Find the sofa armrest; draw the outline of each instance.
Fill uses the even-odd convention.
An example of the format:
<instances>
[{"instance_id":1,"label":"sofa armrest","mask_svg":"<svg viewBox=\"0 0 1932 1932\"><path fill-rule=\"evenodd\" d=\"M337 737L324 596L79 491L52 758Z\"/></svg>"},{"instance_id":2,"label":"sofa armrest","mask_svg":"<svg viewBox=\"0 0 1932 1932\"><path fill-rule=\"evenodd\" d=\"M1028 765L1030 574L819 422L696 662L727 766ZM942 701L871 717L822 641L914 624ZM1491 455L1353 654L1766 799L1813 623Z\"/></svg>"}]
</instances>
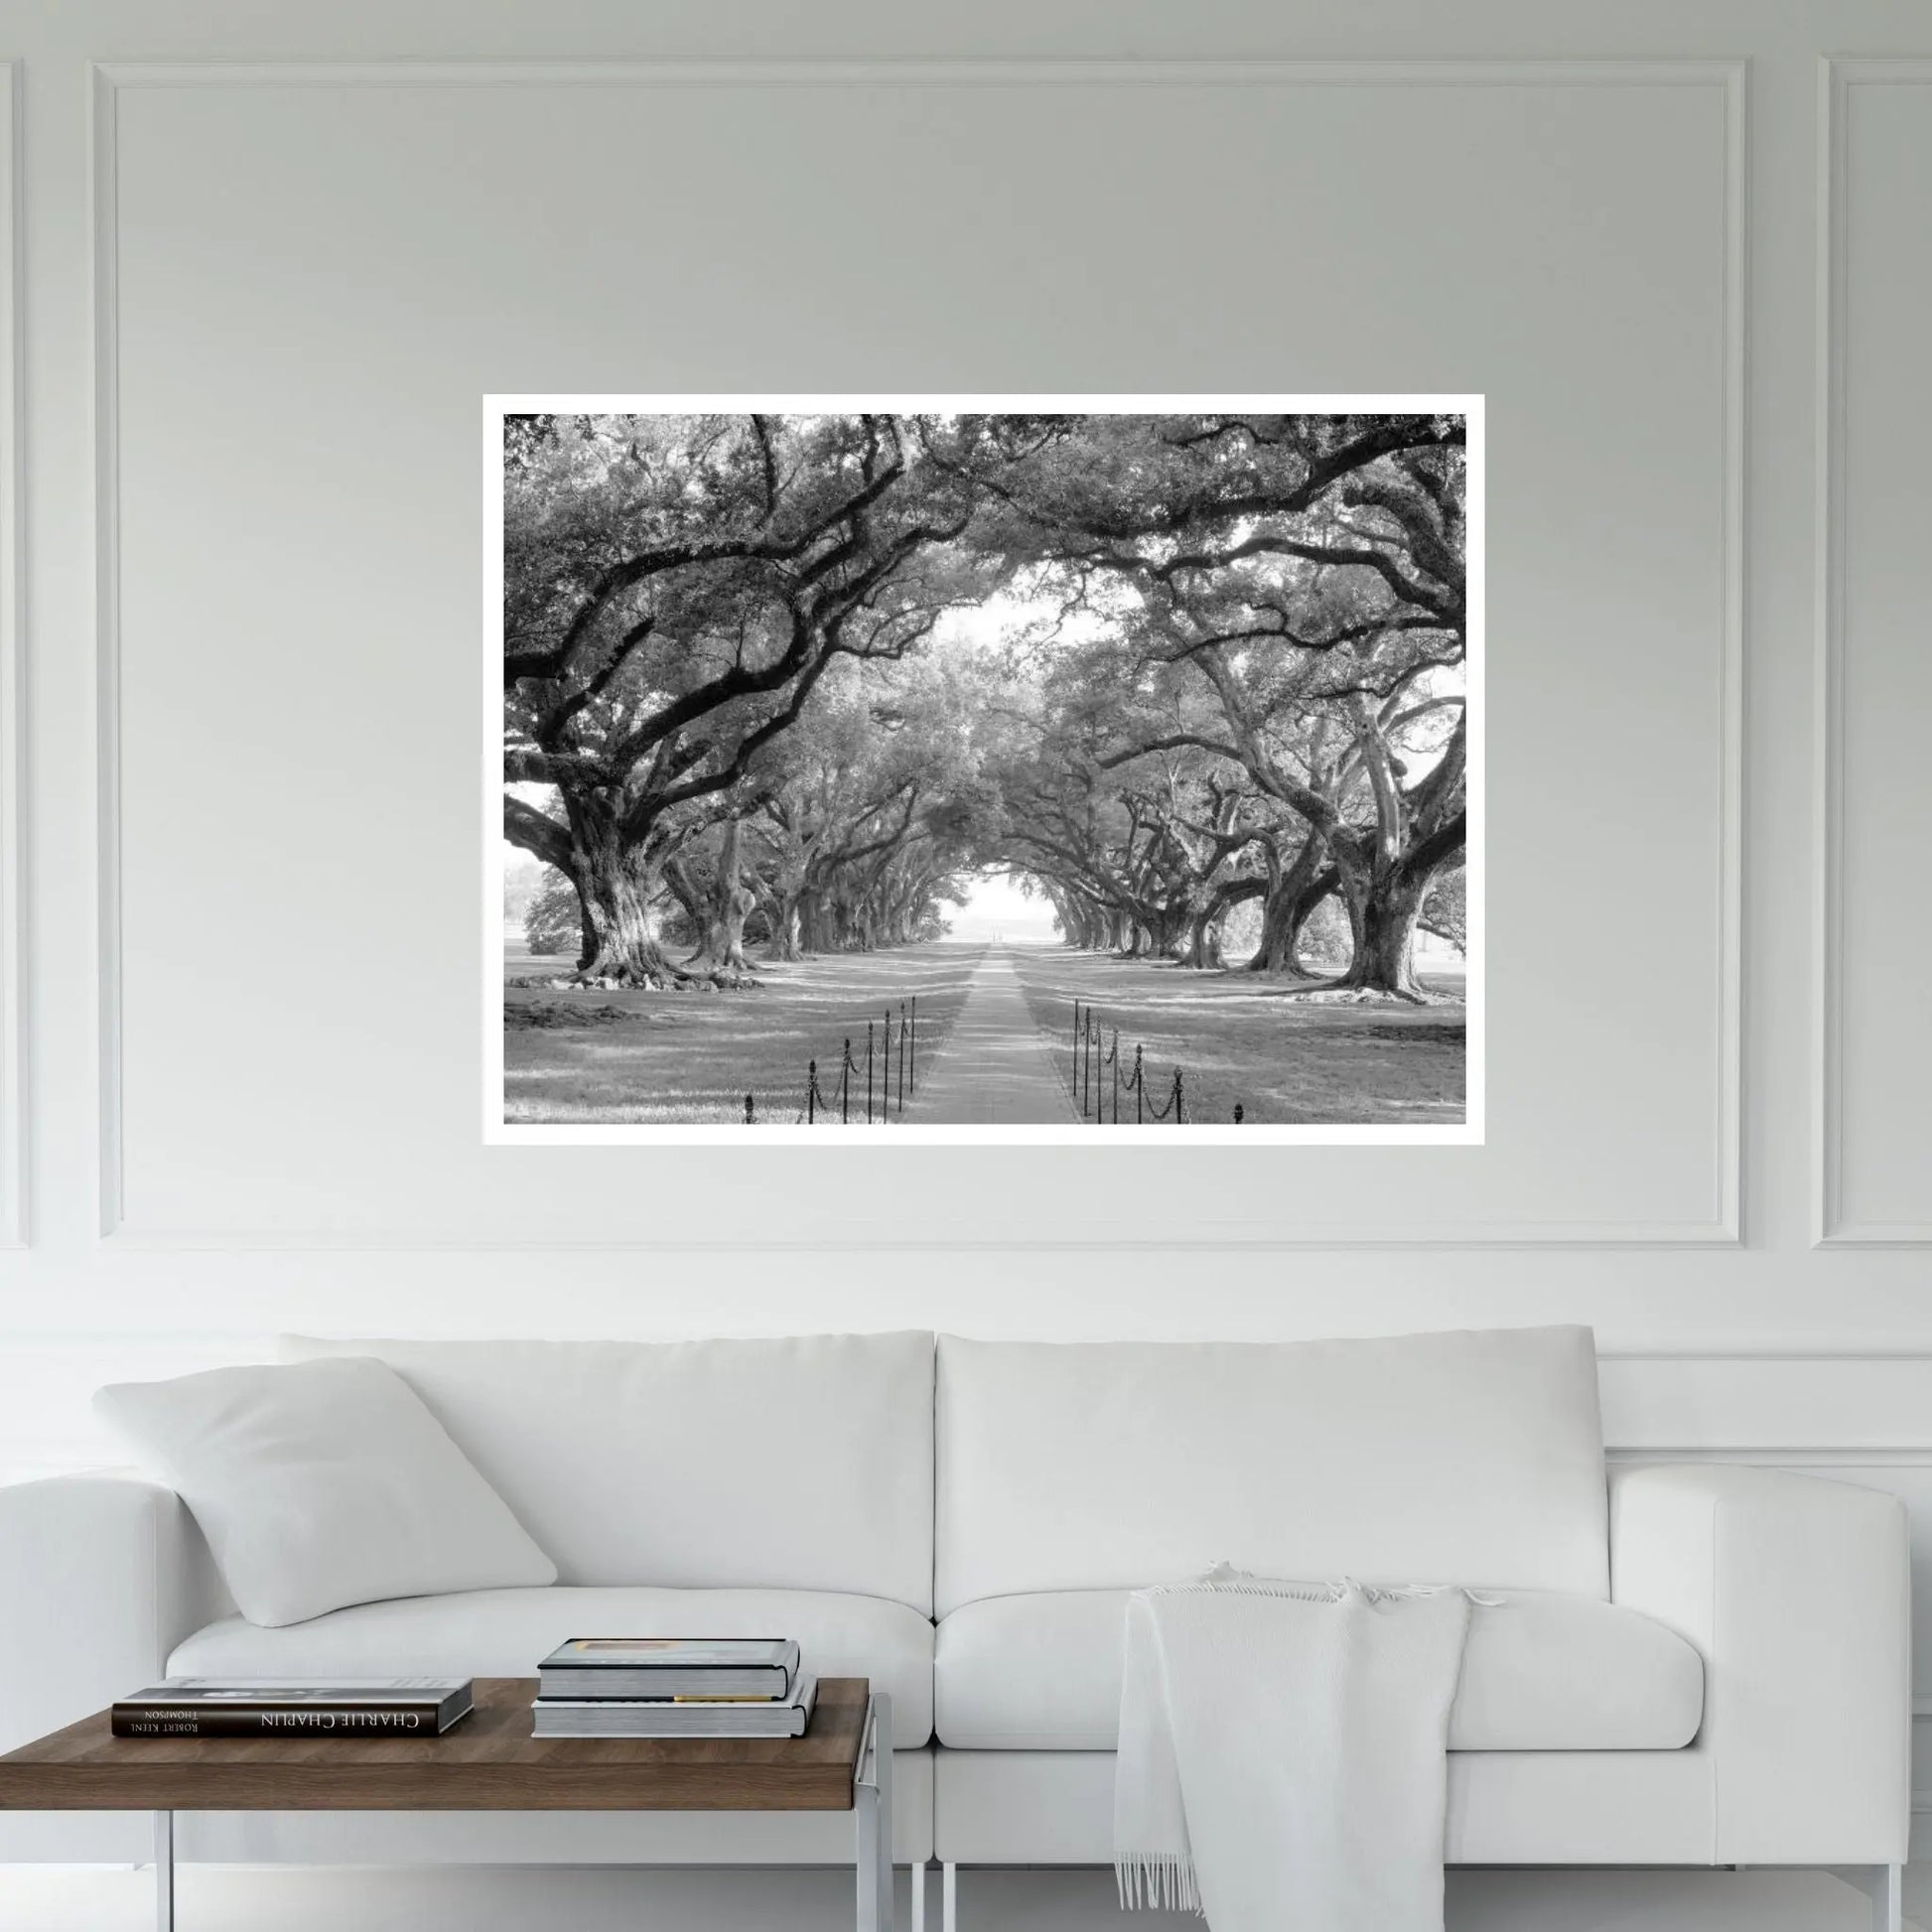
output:
<instances>
[{"instance_id":1,"label":"sofa armrest","mask_svg":"<svg viewBox=\"0 0 1932 1932\"><path fill-rule=\"evenodd\" d=\"M1713 1761L1715 1863L1901 1863L1906 1858L1910 1819L1911 1643L1908 1522L1902 1502L1880 1491L1763 1468L1713 1464L1620 1468L1611 1477L1612 1599L1675 1628L1698 1648L1706 1662L1706 1711L1696 1746Z\"/></svg>"},{"instance_id":2,"label":"sofa armrest","mask_svg":"<svg viewBox=\"0 0 1932 1932\"><path fill-rule=\"evenodd\" d=\"M0 1750L9 1749L86 1715L163 1674L169 1655L186 1636L219 1612L222 1593L201 1533L174 1491L130 1475L85 1474L0 1486Z\"/></svg>"}]
</instances>

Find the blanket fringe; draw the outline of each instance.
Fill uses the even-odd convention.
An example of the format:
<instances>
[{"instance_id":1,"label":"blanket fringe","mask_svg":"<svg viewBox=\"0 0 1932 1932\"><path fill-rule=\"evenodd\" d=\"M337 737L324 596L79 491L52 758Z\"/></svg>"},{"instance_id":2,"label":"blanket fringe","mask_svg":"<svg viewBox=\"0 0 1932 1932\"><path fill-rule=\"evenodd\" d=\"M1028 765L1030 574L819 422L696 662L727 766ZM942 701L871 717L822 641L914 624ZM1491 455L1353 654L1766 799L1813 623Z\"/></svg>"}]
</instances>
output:
<instances>
[{"instance_id":1,"label":"blanket fringe","mask_svg":"<svg viewBox=\"0 0 1932 1932\"><path fill-rule=\"evenodd\" d=\"M1150 1856L1117 1858L1116 1872L1121 1908L1203 1913L1191 1859L1186 1858Z\"/></svg>"},{"instance_id":2,"label":"blanket fringe","mask_svg":"<svg viewBox=\"0 0 1932 1932\"><path fill-rule=\"evenodd\" d=\"M1367 1586L1345 1577L1330 1583L1304 1583L1264 1578L1221 1562L1195 1580L1152 1587L1146 1594L1213 1593L1218 1594L1248 1594L1325 1604L1339 1603L1353 1592L1370 1602L1420 1599L1459 1590L1476 1607L1498 1607L1505 1598L1462 1586L1445 1585Z\"/></svg>"}]
</instances>

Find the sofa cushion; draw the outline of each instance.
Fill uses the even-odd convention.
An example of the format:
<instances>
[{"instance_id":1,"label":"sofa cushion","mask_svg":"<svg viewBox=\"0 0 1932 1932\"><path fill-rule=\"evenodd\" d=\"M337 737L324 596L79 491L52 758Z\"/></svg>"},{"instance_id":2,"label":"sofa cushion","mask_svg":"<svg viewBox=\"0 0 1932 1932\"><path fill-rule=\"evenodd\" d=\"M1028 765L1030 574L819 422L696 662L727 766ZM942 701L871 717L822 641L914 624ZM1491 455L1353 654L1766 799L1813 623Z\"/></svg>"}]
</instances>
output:
<instances>
[{"instance_id":1,"label":"sofa cushion","mask_svg":"<svg viewBox=\"0 0 1932 1932\"><path fill-rule=\"evenodd\" d=\"M533 1676L542 1657L572 1636L792 1637L800 1643L803 1668L821 1676L865 1676L893 1697L894 1746L903 1749L924 1745L931 1732L933 1625L897 1600L831 1592L742 1589L664 1589L558 1586L547 1588L487 1590L367 1604L281 1628L265 1629L235 1617L211 1623L180 1643L167 1663L170 1674L194 1676Z\"/></svg>"},{"instance_id":2,"label":"sofa cushion","mask_svg":"<svg viewBox=\"0 0 1932 1932\"><path fill-rule=\"evenodd\" d=\"M1449 1729L1449 1748L1461 1750L1573 1750L1673 1749L1688 1743L1700 1727L1704 1669L1697 1650L1666 1626L1631 1610L1593 1598L1546 1592L1509 1592L1498 1605L1474 1609ZM953 1611L939 1626L935 1667L937 1738L944 1745L964 1749L1115 1750L1121 1690L1125 1590L1033 1593L983 1600Z\"/></svg>"},{"instance_id":3,"label":"sofa cushion","mask_svg":"<svg viewBox=\"0 0 1932 1932\"><path fill-rule=\"evenodd\" d=\"M1311 1343L993 1343L941 1337L937 1389L937 1603L941 1615L979 1598L1033 1591L1136 1587L1198 1573L1219 1560L1259 1574L1399 1584L1458 1582L1608 1596L1606 1496L1592 1337L1587 1328L1566 1326Z\"/></svg>"},{"instance_id":4,"label":"sofa cushion","mask_svg":"<svg viewBox=\"0 0 1932 1932\"><path fill-rule=\"evenodd\" d=\"M426 1341L282 1339L284 1358L373 1354L397 1368L550 1557L567 1585L827 1589L893 1598L931 1612L933 1339L917 1333L666 1342Z\"/></svg>"},{"instance_id":5,"label":"sofa cushion","mask_svg":"<svg viewBox=\"0 0 1932 1932\"><path fill-rule=\"evenodd\" d=\"M351 1604L424 1593L552 1583L557 1568L404 1380L380 1360L344 1358L296 1364L221 1367L160 1382L112 1385L97 1391L93 1407L185 1500L202 1529L230 1595L245 1615L260 1625L291 1624Z\"/></svg>"}]
</instances>

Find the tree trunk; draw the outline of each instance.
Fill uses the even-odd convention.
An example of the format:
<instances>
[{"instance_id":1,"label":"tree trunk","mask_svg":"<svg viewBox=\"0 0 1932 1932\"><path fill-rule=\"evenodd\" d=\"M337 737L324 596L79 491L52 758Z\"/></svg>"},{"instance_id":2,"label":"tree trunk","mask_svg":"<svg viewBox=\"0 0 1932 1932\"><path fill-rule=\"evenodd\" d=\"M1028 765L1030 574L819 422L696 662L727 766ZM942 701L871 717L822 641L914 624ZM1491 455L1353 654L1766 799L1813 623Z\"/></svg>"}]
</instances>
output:
<instances>
[{"instance_id":1,"label":"tree trunk","mask_svg":"<svg viewBox=\"0 0 1932 1932\"><path fill-rule=\"evenodd\" d=\"M1303 929L1318 904L1336 888L1333 870L1323 871L1327 843L1318 837L1309 838L1290 867L1283 869L1270 853L1271 886L1265 899L1260 943L1246 970L1263 974L1308 976L1298 957Z\"/></svg>"},{"instance_id":2,"label":"tree trunk","mask_svg":"<svg viewBox=\"0 0 1932 1932\"><path fill-rule=\"evenodd\" d=\"M1153 951L1157 957L1183 961L1186 949L1186 939L1191 923L1190 915L1183 909L1177 910L1171 905L1164 905L1157 917L1153 938Z\"/></svg>"},{"instance_id":3,"label":"tree trunk","mask_svg":"<svg viewBox=\"0 0 1932 1932\"><path fill-rule=\"evenodd\" d=\"M795 961L800 957L799 902L797 894L778 893L775 897L771 919L770 937L766 949L766 957L775 961Z\"/></svg>"},{"instance_id":4,"label":"tree trunk","mask_svg":"<svg viewBox=\"0 0 1932 1932\"><path fill-rule=\"evenodd\" d=\"M1265 897L1259 943L1246 969L1251 972L1276 975L1295 971L1296 947L1307 912L1300 894L1278 884Z\"/></svg>"},{"instance_id":5,"label":"tree trunk","mask_svg":"<svg viewBox=\"0 0 1932 1932\"><path fill-rule=\"evenodd\" d=\"M1226 966L1220 936L1220 922L1224 906L1211 902L1196 913L1191 923L1188 940L1180 962L1190 970L1221 970Z\"/></svg>"},{"instance_id":6,"label":"tree trunk","mask_svg":"<svg viewBox=\"0 0 1932 1932\"><path fill-rule=\"evenodd\" d=\"M1093 950L1098 930L1098 922L1095 908L1083 896L1068 895L1054 898L1059 912L1064 942L1070 949Z\"/></svg>"},{"instance_id":7,"label":"tree trunk","mask_svg":"<svg viewBox=\"0 0 1932 1932\"><path fill-rule=\"evenodd\" d=\"M688 964L695 970L717 973L744 971L747 965L744 949L745 918L757 900L743 885L740 868L741 824L736 818L726 824L700 947Z\"/></svg>"},{"instance_id":8,"label":"tree trunk","mask_svg":"<svg viewBox=\"0 0 1932 1932\"><path fill-rule=\"evenodd\" d=\"M1430 876L1399 867L1389 874L1343 862L1340 868L1342 893L1349 919L1354 950L1348 967L1331 985L1331 989L1422 1002L1427 998L1413 970L1413 936Z\"/></svg>"},{"instance_id":9,"label":"tree trunk","mask_svg":"<svg viewBox=\"0 0 1932 1932\"><path fill-rule=\"evenodd\" d=\"M1364 762L1377 804L1377 831L1331 835L1337 873L1350 923L1353 951L1348 969L1327 990L1369 998L1393 998L1422 1003L1429 999L1413 971L1413 939L1423 901L1436 873L1462 851L1466 811L1456 800L1462 783L1465 721L1459 721L1449 747L1427 777L1409 793L1399 791L1395 761L1377 733L1363 737Z\"/></svg>"},{"instance_id":10,"label":"tree trunk","mask_svg":"<svg viewBox=\"0 0 1932 1932\"><path fill-rule=\"evenodd\" d=\"M799 897L797 912L799 949L805 954L820 953L830 949L831 935L828 911L818 893L808 892Z\"/></svg>"},{"instance_id":11,"label":"tree trunk","mask_svg":"<svg viewBox=\"0 0 1932 1932\"><path fill-rule=\"evenodd\" d=\"M618 834L616 825L602 811L569 804L572 839L570 875L578 893L587 937L577 976L587 982L655 988L681 984L689 977L672 964L651 932L648 907L656 880L639 878Z\"/></svg>"}]
</instances>

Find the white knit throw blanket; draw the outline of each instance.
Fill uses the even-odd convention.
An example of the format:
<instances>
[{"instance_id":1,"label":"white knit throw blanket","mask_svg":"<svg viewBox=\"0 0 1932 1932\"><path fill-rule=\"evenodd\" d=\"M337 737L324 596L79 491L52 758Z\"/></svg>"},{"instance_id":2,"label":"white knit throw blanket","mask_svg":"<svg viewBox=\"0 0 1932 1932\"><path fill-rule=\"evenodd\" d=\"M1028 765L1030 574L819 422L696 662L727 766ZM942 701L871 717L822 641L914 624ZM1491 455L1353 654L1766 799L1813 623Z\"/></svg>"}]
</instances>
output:
<instances>
[{"instance_id":1,"label":"white knit throw blanket","mask_svg":"<svg viewBox=\"0 0 1932 1932\"><path fill-rule=\"evenodd\" d=\"M1198 1582L1141 1590L1129 1597L1115 1802L1115 1857L1123 1906L1197 1910L1220 1932L1442 1932L1447 1725L1456 1689L1472 1598L1463 1589L1382 1589L1260 1580L1221 1566Z\"/></svg>"}]
</instances>

